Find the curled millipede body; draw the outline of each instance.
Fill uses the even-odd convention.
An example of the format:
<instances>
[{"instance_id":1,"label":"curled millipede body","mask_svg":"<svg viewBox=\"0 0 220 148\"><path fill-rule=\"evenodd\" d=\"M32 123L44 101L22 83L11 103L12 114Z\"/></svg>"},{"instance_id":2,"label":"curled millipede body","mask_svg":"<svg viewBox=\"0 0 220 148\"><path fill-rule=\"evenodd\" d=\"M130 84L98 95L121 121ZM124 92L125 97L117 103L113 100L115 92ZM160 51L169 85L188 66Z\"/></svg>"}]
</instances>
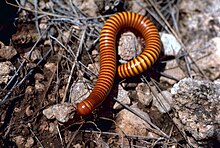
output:
<instances>
[{"instance_id":1,"label":"curled millipede body","mask_svg":"<svg viewBox=\"0 0 220 148\"><path fill-rule=\"evenodd\" d=\"M146 43L144 51L137 57L132 60L128 62L118 66L117 71L117 77L121 78L125 78L137 75L142 72L150 68L153 63L158 59L160 52L160 46L161 46L159 34L157 29L151 21L141 15L131 12L121 12L123 13L118 13L110 17L105 23L102 29L100 36L100 70L97 82L93 90L87 99L78 104L77 111L82 116L90 114L94 109L102 103L111 89L114 82L114 78L116 73L116 52L115 48L116 44L116 36L119 31L120 30L125 27L129 27L139 31L142 35Z\"/></svg>"}]
</instances>

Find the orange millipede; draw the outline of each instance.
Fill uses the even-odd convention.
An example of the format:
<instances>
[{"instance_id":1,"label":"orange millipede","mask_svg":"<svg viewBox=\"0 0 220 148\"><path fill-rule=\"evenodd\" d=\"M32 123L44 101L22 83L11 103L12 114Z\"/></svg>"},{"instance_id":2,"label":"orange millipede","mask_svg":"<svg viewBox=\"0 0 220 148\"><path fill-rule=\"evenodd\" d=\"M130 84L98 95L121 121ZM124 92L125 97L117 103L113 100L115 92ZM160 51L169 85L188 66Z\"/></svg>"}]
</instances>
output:
<instances>
[{"instance_id":1,"label":"orange millipede","mask_svg":"<svg viewBox=\"0 0 220 148\"><path fill-rule=\"evenodd\" d=\"M153 63L158 59L160 52L160 46L161 46L159 34L157 29L151 21L143 16L132 12L122 12L113 15L106 21L102 29L100 36L100 70L98 78L96 84L88 98L84 100L78 104L77 109L78 114L84 116L89 114L98 106L102 103L108 94L111 89L114 82L114 78L116 73L116 52L115 48L116 44L116 36L119 31L120 30L125 27L129 27L134 29L140 32L145 40L146 46L143 52L139 56L128 62L118 66L117 73L119 78L125 78L137 75L142 72L150 68Z\"/></svg>"}]
</instances>

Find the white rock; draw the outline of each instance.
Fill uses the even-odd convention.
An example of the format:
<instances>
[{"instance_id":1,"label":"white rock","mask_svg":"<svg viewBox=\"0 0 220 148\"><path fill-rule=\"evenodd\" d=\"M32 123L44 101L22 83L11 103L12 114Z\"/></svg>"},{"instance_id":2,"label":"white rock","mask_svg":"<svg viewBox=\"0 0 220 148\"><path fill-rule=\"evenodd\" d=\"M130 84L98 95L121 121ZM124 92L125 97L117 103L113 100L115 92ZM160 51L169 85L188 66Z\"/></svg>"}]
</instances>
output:
<instances>
[{"instance_id":1,"label":"white rock","mask_svg":"<svg viewBox=\"0 0 220 148\"><path fill-rule=\"evenodd\" d=\"M171 34L166 33L162 32L163 33L160 33L162 44L163 42L164 50L164 54L167 55L175 55L173 56L177 55L178 51L179 52L181 48L181 46L174 36Z\"/></svg>"},{"instance_id":2,"label":"white rock","mask_svg":"<svg viewBox=\"0 0 220 148\"><path fill-rule=\"evenodd\" d=\"M74 102L76 104L80 102L88 97L90 93L88 89L88 86L86 86L85 82L81 81L77 81L79 82L75 82L71 87L70 94L71 102Z\"/></svg>"},{"instance_id":3,"label":"white rock","mask_svg":"<svg viewBox=\"0 0 220 148\"><path fill-rule=\"evenodd\" d=\"M48 108L43 110L43 114L48 118L46 119L54 119L54 118L58 120L58 121L63 123L67 122L71 117L72 119L72 114L75 109L72 104L64 103L62 104L58 104L51 106Z\"/></svg>"}]
</instances>

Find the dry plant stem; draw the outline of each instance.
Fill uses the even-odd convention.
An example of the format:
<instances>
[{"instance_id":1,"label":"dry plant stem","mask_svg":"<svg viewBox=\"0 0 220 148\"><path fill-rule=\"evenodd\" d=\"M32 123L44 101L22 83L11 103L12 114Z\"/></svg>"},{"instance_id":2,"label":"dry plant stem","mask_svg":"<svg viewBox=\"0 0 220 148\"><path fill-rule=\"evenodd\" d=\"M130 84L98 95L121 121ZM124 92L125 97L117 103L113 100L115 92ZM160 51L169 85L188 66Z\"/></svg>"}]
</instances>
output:
<instances>
[{"instance_id":1,"label":"dry plant stem","mask_svg":"<svg viewBox=\"0 0 220 148\"><path fill-rule=\"evenodd\" d=\"M151 136L146 136L134 135L123 133L125 132L121 130L120 127L118 127L121 131L121 133L116 133L106 132L102 132L102 134L114 135L115 136L117 135L121 137L122 139L122 145L124 145L124 140L125 138L130 139L128 138L133 138L137 139L138 137L138 140L143 140L143 141L147 139L148 140L156 140L159 138L154 138ZM117 123L113 120L108 118L102 117L99 118L102 119L110 121L114 123L115 125L116 127L117 125ZM91 131L94 132L96 131ZM152 143L147 143L150 144ZM163 137L162 139L164 139Z\"/></svg>"},{"instance_id":2,"label":"dry plant stem","mask_svg":"<svg viewBox=\"0 0 220 148\"><path fill-rule=\"evenodd\" d=\"M76 65L76 62L74 62L72 66L71 70L67 83L64 94L63 98L61 102L62 103L64 103L65 102L67 93L69 89L69 87L73 73Z\"/></svg>"},{"instance_id":3,"label":"dry plant stem","mask_svg":"<svg viewBox=\"0 0 220 148\"><path fill-rule=\"evenodd\" d=\"M2 101L0 102L0 106L1 106L6 103L10 101L12 101L18 98L22 98L25 94L19 94L19 95L8 99L4 101Z\"/></svg>"},{"instance_id":4,"label":"dry plant stem","mask_svg":"<svg viewBox=\"0 0 220 148\"><path fill-rule=\"evenodd\" d=\"M35 72L34 71L32 68L24 77L16 86L17 87L19 87L28 77L29 76L33 73L31 72ZM37 66L39 66L43 60L47 57L52 50L51 48L44 56L36 65ZM43 102L44 99L47 91L50 85L48 85L48 87L44 93L43 97L41 102Z\"/></svg>"},{"instance_id":5,"label":"dry plant stem","mask_svg":"<svg viewBox=\"0 0 220 148\"><path fill-rule=\"evenodd\" d=\"M67 88L69 88L69 84L71 79L71 77L73 73L74 67L75 69L75 63L77 62L74 62L72 67L70 75L68 81L66 89L65 88L64 96L61 102L64 103L66 98L67 91L68 89ZM52 36L49 37L51 38L61 45L66 51L70 51L71 54L71 50L69 50L64 46L66 45L64 45L56 38ZM64 51L62 50L60 54L57 55L59 55L58 58L57 64L61 61L63 54ZM58 68L55 70L54 70L50 80L51 80L52 83L52 80L56 71ZM74 53L72 53L74 56L76 59L76 55L75 57Z\"/></svg>"},{"instance_id":6,"label":"dry plant stem","mask_svg":"<svg viewBox=\"0 0 220 148\"><path fill-rule=\"evenodd\" d=\"M61 133L60 132L59 126L58 125L56 126L58 133L59 137L62 145L64 145Z\"/></svg>"},{"instance_id":7,"label":"dry plant stem","mask_svg":"<svg viewBox=\"0 0 220 148\"><path fill-rule=\"evenodd\" d=\"M76 136L79 132L83 125L82 123L79 128L76 130L72 136L72 137L68 144L66 148L70 148L71 144L75 138Z\"/></svg>"},{"instance_id":8,"label":"dry plant stem","mask_svg":"<svg viewBox=\"0 0 220 148\"><path fill-rule=\"evenodd\" d=\"M170 130L169 135L171 138L173 131L174 127L173 124Z\"/></svg>"},{"instance_id":9,"label":"dry plant stem","mask_svg":"<svg viewBox=\"0 0 220 148\"><path fill-rule=\"evenodd\" d=\"M60 18L65 18L75 20L73 19L82 20L86 20L97 19L110 17L111 15L100 16L94 17L83 17L75 18L75 16L69 17L71 16L64 15L60 15L53 13L51 13L43 11L38 10L38 14L42 14L42 15L55 17ZM7 4L15 7L21 9L34 13L36 12L32 10L27 8L20 5L16 5L11 3L7 1L6 2Z\"/></svg>"},{"instance_id":10,"label":"dry plant stem","mask_svg":"<svg viewBox=\"0 0 220 148\"><path fill-rule=\"evenodd\" d=\"M91 62L95 67L94 71L95 71L95 72L93 72L91 72L97 76L98 78L98 75L97 75L98 73L99 72L97 67L96 67L95 63L92 59L91 55L87 52L87 54ZM97 73L97 74L94 73L96 72ZM87 69L88 69L88 68L87 67ZM91 70L90 69L90 71L91 71Z\"/></svg>"},{"instance_id":11,"label":"dry plant stem","mask_svg":"<svg viewBox=\"0 0 220 148\"><path fill-rule=\"evenodd\" d=\"M142 136L138 135L126 134L124 132L125 137L134 138L144 139L148 139L152 140L151 139L155 140L158 138L154 138L151 136ZM120 136L120 133L106 132L102 132L103 135L107 135ZM84 130L81 131L81 130L78 132L92 133L90 132L95 133L101 133L98 131Z\"/></svg>"},{"instance_id":12,"label":"dry plant stem","mask_svg":"<svg viewBox=\"0 0 220 148\"><path fill-rule=\"evenodd\" d=\"M79 16L75 8L75 4L74 6L72 0L69 0L70 5L77 18L79 18Z\"/></svg>"},{"instance_id":13,"label":"dry plant stem","mask_svg":"<svg viewBox=\"0 0 220 148\"><path fill-rule=\"evenodd\" d=\"M7 84L4 88L4 90L9 86L14 79L18 74L18 73L22 67L23 67L25 62L27 61L25 60L24 59L15 73ZM42 35L41 35L33 46L30 50L26 55L25 58L28 59L35 48L36 46L45 34L47 31L44 31ZM46 29L47 30L49 27Z\"/></svg>"},{"instance_id":14,"label":"dry plant stem","mask_svg":"<svg viewBox=\"0 0 220 148\"><path fill-rule=\"evenodd\" d=\"M83 72L85 72L87 74L91 76L92 73L95 76L98 77L99 76L89 69L89 70L87 66L85 66L82 62L78 61L78 64L79 64L84 67L87 71L85 71L83 70ZM90 73L87 72L88 70ZM90 73L91 73L91 74Z\"/></svg>"},{"instance_id":15,"label":"dry plant stem","mask_svg":"<svg viewBox=\"0 0 220 148\"><path fill-rule=\"evenodd\" d=\"M154 138L151 136L145 136L135 135L129 134L125 134L124 133L125 137L129 138L133 138L136 139L137 138L141 140L147 140L145 139L150 140L155 140L158 138ZM106 132L100 132L104 135L107 135L120 136L120 133ZM92 133L101 133L98 131L84 130L79 130L79 132Z\"/></svg>"},{"instance_id":16,"label":"dry plant stem","mask_svg":"<svg viewBox=\"0 0 220 148\"><path fill-rule=\"evenodd\" d=\"M43 144L41 142L32 130L28 125L28 128L37 141L39 145L43 148L44 148Z\"/></svg>"},{"instance_id":17,"label":"dry plant stem","mask_svg":"<svg viewBox=\"0 0 220 148\"><path fill-rule=\"evenodd\" d=\"M17 84L21 85L23 82L27 77L29 75L34 71L32 70L30 71L29 71L28 75L23 78L21 82L18 83L18 81L15 82L12 87L8 92L7 95L5 95L4 99L1 101L4 101L8 98L15 88L15 87L19 86ZM25 60L24 59L18 68L15 73L4 88L5 91L10 84L11 84L18 74L18 73L24 65L24 63L27 61ZM33 46L30 50L25 57L25 59L28 59L38 43L42 38L42 37L46 32L45 30L42 35L41 35ZM36 64L39 65L42 61L43 59L42 59ZM48 29L47 27L46 31Z\"/></svg>"},{"instance_id":18,"label":"dry plant stem","mask_svg":"<svg viewBox=\"0 0 220 148\"><path fill-rule=\"evenodd\" d=\"M41 102L41 106L42 106L42 102L43 103L47 93L49 89L50 85L51 84L54 77L55 73L57 70L58 69L54 69L52 72L52 74L50 78L48 84L47 82L46 90L44 92L43 97Z\"/></svg>"},{"instance_id":19,"label":"dry plant stem","mask_svg":"<svg viewBox=\"0 0 220 148\"><path fill-rule=\"evenodd\" d=\"M102 119L110 121L114 123L116 127L118 127L119 128L121 132L118 134L121 138L122 140L121 139L122 143L122 147L124 147L124 139L126 138L123 138L127 135L126 134L117 124L114 120L103 117L100 117L100 119Z\"/></svg>"},{"instance_id":20,"label":"dry plant stem","mask_svg":"<svg viewBox=\"0 0 220 148\"><path fill-rule=\"evenodd\" d=\"M152 0L148 0L154 8L158 14L162 19L165 23L176 38L181 45L184 51L185 52L186 52L192 62L193 62L200 72L205 78L206 79L208 80L208 78L203 71L196 63L190 55L186 49L185 45L183 44L181 40L177 34L173 29L171 26L164 17L163 15L157 7ZM189 76L192 77L191 75L191 71L188 60L186 56L184 56L185 62L186 62L186 66Z\"/></svg>"},{"instance_id":21,"label":"dry plant stem","mask_svg":"<svg viewBox=\"0 0 220 148\"><path fill-rule=\"evenodd\" d=\"M31 72L35 72L34 71L32 68L24 77L17 85L16 87L19 87L28 77L29 76L33 73ZM52 50L51 48L50 50L48 50L46 54L44 56L36 65L36 67L40 65L43 61L50 53Z\"/></svg>"},{"instance_id":22,"label":"dry plant stem","mask_svg":"<svg viewBox=\"0 0 220 148\"><path fill-rule=\"evenodd\" d=\"M165 106L160 100L161 99L159 99L157 94L159 93L155 91L151 86L144 76L142 76L142 78L143 82L147 84L151 91L153 95L156 99L161 107L165 110L168 115L169 115L167 110ZM161 93L162 91L161 90L156 83L156 81L154 79L150 78L153 84L161 94L162 96L165 100L169 100Z\"/></svg>"},{"instance_id":23,"label":"dry plant stem","mask_svg":"<svg viewBox=\"0 0 220 148\"><path fill-rule=\"evenodd\" d=\"M173 9L172 7L169 3L169 8L171 11L171 15L173 22L174 27L178 36L180 36L178 25L177 21L178 23L179 21L179 12L177 8L175 9L174 11L174 7ZM173 12L176 10L176 12L177 10L176 15L175 17L175 12Z\"/></svg>"},{"instance_id":24,"label":"dry plant stem","mask_svg":"<svg viewBox=\"0 0 220 148\"><path fill-rule=\"evenodd\" d=\"M34 5L35 13L34 14L36 19L35 22L35 26L37 30L37 31L40 35L40 32L38 20L38 0L34 0Z\"/></svg>"},{"instance_id":25,"label":"dry plant stem","mask_svg":"<svg viewBox=\"0 0 220 148\"><path fill-rule=\"evenodd\" d=\"M155 71L158 73L162 76L168 78L177 82L180 80L176 78L171 75L169 75L163 72Z\"/></svg>"},{"instance_id":26,"label":"dry plant stem","mask_svg":"<svg viewBox=\"0 0 220 148\"><path fill-rule=\"evenodd\" d=\"M169 136L162 131L155 125L142 115L138 113L130 107L127 105L118 100L117 98L113 97L113 99L121 105L132 113L134 114L143 120L147 123L152 127L154 128L146 127L149 131L151 131L156 134L162 136L166 138L170 138Z\"/></svg>"},{"instance_id":27,"label":"dry plant stem","mask_svg":"<svg viewBox=\"0 0 220 148\"><path fill-rule=\"evenodd\" d=\"M62 98L62 103L64 103L66 99L67 92L68 92L72 76L77 62L79 55L80 54L82 50L82 46L84 42L85 36L86 31L87 27L85 27L83 33L82 37L81 37L79 46L75 57L74 64L72 66L71 72L69 77L68 80L67 85L65 90L63 100Z\"/></svg>"},{"instance_id":28,"label":"dry plant stem","mask_svg":"<svg viewBox=\"0 0 220 148\"><path fill-rule=\"evenodd\" d=\"M162 138L158 138L153 144L152 142L152 147L155 147L157 143L160 143L158 142L165 139Z\"/></svg>"}]
</instances>

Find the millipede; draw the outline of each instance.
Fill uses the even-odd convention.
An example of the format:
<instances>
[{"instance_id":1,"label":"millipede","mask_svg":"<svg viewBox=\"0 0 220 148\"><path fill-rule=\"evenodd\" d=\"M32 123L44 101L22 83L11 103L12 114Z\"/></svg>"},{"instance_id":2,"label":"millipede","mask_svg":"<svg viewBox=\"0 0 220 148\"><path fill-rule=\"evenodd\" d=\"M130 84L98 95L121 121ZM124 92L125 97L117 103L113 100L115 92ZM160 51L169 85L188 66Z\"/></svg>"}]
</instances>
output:
<instances>
[{"instance_id":1,"label":"millipede","mask_svg":"<svg viewBox=\"0 0 220 148\"><path fill-rule=\"evenodd\" d=\"M96 84L89 96L89 97L84 100L78 104L77 109L78 114L82 116L88 115L97 107L102 103L108 94L112 87L116 73L118 78L126 78L137 75L150 68L155 62L159 57L161 45L160 38L158 31L154 24L148 19L141 15L131 12L122 12L115 14L108 19L105 23L102 29L100 36L100 70ZM126 27L131 28L141 33L145 41L145 47L143 52L137 57L131 60L116 67L116 37L119 31Z\"/></svg>"}]
</instances>

